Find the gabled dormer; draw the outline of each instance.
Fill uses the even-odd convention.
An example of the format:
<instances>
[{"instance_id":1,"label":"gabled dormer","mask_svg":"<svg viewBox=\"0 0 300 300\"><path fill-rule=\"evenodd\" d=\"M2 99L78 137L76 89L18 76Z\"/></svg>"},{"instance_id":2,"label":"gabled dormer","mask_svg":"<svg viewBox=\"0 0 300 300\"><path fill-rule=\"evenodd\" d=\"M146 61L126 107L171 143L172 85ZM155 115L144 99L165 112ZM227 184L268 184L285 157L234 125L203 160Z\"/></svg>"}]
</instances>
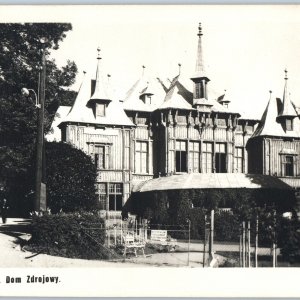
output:
<instances>
[{"instance_id":1,"label":"gabled dormer","mask_svg":"<svg viewBox=\"0 0 300 300\"><path fill-rule=\"evenodd\" d=\"M101 79L100 63L101 59L100 54L100 48L97 49L98 53L97 60L98 60L97 64L96 79L94 84L92 83L92 90L93 94L92 94L90 99L87 103L87 106L91 108L93 111L95 118L100 117L105 117L108 104L112 101L107 89ZM93 88L94 85L94 89Z\"/></svg>"},{"instance_id":2,"label":"gabled dormer","mask_svg":"<svg viewBox=\"0 0 300 300\"><path fill-rule=\"evenodd\" d=\"M281 124L285 132L294 130L294 126L293 121L294 123L294 118L298 116L297 115L295 108L293 106L291 101L287 83L288 79L287 74L287 70L285 70L285 84L283 96L283 101L281 105L281 108L277 117L275 120Z\"/></svg>"},{"instance_id":3,"label":"gabled dormer","mask_svg":"<svg viewBox=\"0 0 300 300\"><path fill-rule=\"evenodd\" d=\"M218 97L217 101L223 106L227 108L228 108L229 104L231 101L229 99L228 95L227 90L224 90L224 94Z\"/></svg>"},{"instance_id":4,"label":"gabled dormer","mask_svg":"<svg viewBox=\"0 0 300 300\"><path fill-rule=\"evenodd\" d=\"M145 103L143 104L150 105L152 104L152 97L154 94L154 92L152 86L149 82L148 80L147 85L143 90L142 90L139 98Z\"/></svg>"}]
</instances>

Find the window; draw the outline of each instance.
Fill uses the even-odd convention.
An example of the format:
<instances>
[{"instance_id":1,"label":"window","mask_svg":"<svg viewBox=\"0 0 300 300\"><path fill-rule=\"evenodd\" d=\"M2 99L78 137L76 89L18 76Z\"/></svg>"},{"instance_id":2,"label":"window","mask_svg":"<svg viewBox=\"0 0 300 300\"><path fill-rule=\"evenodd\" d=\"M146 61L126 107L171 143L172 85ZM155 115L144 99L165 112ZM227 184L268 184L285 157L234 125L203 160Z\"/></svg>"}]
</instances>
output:
<instances>
[{"instance_id":1,"label":"window","mask_svg":"<svg viewBox=\"0 0 300 300\"><path fill-rule=\"evenodd\" d=\"M292 156L284 156L283 159L284 175L285 176L294 176L294 157Z\"/></svg>"},{"instance_id":2,"label":"window","mask_svg":"<svg viewBox=\"0 0 300 300\"><path fill-rule=\"evenodd\" d=\"M120 183L110 183L109 186L109 210L119 211L122 210L122 206L123 190L123 185Z\"/></svg>"},{"instance_id":3,"label":"window","mask_svg":"<svg viewBox=\"0 0 300 300\"><path fill-rule=\"evenodd\" d=\"M241 147L236 147L235 150L234 165L235 163L235 171L238 173L243 173L243 148Z\"/></svg>"},{"instance_id":4,"label":"window","mask_svg":"<svg viewBox=\"0 0 300 300\"><path fill-rule=\"evenodd\" d=\"M199 152L200 148L199 146L199 142L190 142L189 145L189 161L190 167L192 172L199 172L199 157L200 153Z\"/></svg>"},{"instance_id":5,"label":"window","mask_svg":"<svg viewBox=\"0 0 300 300\"><path fill-rule=\"evenodd\" d=\"M215 169L216 173L226 173L226 157L225 144L221 143L216 143L215 156Z\"/></svg>"},{"instance_id":6,"label":"window","mask_svg":"<svg viewBox=\"0 0 300 300\"><path fill-rule=\"evenodd\" d=\"M204 142L203 143L202 160L202 172L205 173L212 173L212 143Z\"/></svg>"},{"instance_id":7,"label":"window","mask_svg":"<svg viewBox=\"0 0 300 300\"><path fill-rule=\"evenodd\" d=\"M94 159L96 167L100 169L104 169L105 167L105 146L95 146L95 159Z\"/></svg>"},{"instance_id":8,"label":"window","mask_svg":"<svg viewBox=\"0 0 300 300\"><path fill-rule=\"evenodd\" d=\"M103 117L105 116L105 104L101 104L97 103L96 106L96 116Z\"/></svg>"},{"instance_id":9,"label":"window","mask_svg":"<svg viewBox=\"0 0 300 300\"><path fill-rule=\"evenodd\" d=\"M286 119L286 130L288 131L292 131L293 129L293 120L289 119Z\"/></svg>"},{"instance_id":10,"label":"window","mask_svg":"<svg viewBox=\"0 0 300 300\"><path fill-rule=\"evenodd\" d=\"M187 161L186 146L186 142L182 141L176 141L176 172L187 172Z\"/></svg>"},{"instance_id":11,"label":"window","mask_svg":"<svg viewBox=\"0 0 300 300\"><path fill-rule=\"evenodd\" d=\"M136 161L135 168L135 172L138 173L148 173L148 142L137 141L136 144L136 158L135 163Z\"/></svg>"},{"instance_id":12,"label":"window","mask_svg":"<svg viewBox=\"0 0 300 300\"><path fill-rule=\"evenodd\" d=\"M201 89L202 91L201 87L201 83L199 82L200 83L195 83L195 98L198 99L202 98L201 95Z\"/></svg>"},{"instance_id":13,"label":"window","mask_svg":"<svg viewBox=\"0 0 300 300\"><path fill-rule=\"evenodd\" d=\"M101 209L105 210L106 208L106 198L107 194L106 189L106 184L104 183L99 183L97 184L96 185L96 194L98 195L98 199L100 204L100 209Z\"/></svg>"}]
</instances>

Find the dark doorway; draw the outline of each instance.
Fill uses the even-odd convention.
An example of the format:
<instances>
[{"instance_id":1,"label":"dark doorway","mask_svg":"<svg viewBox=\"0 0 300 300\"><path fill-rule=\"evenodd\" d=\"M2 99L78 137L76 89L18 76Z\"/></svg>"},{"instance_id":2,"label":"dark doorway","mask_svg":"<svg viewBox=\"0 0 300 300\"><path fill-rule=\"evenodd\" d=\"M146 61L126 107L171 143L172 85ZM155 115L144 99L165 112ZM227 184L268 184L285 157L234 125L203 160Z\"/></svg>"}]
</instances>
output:
<instances>
[{"instance_id":1,"label":"dark doorway","mask_svg":"<svg viewBox=\"0 0 300 300\"><path fill-rule=\"evenodd\" d=\"M216 173L226 173L226 154L224 153L216 153L215 156L215 161Z\"/></svg>"},{"instance_id":2,"label":"dark doorway","mask_svg":"<svg viewBox=\"0 0 300 300\"><path fill-rule=\"evenodd\" d=\"M176 172L187 172L187 166L186 151L176 151Z\"/></svg>"},{"instance_id":3,"label":"dark doorway","mask_svg":"<svg viewBox=\"0 0 300 300\"><path fill-rule=\"evenodd\" d=\"M109 210L116 211L114 210L118 211L122 210L122 195L118 195L114 194L116 195L109 195Z\"/></svg>"}]
</instances>

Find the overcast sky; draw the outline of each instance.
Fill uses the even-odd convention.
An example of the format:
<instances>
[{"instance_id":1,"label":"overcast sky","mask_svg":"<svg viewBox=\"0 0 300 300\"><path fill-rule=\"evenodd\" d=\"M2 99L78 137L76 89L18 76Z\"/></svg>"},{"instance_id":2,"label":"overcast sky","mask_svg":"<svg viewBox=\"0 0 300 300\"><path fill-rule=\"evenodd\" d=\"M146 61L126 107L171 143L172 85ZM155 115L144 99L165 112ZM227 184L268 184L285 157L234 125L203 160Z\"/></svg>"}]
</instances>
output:
<instances>
[{"instance_id":1,"label":"overcast sky","mask_svg":"<svg viewBox=\"0 0 300 300\"><path fill-rule=\"evenodd\" d=\"M292 100L300 107L300 8L296 6L229 6L76 6L54 7L1 7L0 14L1 20L18 22L33 21L56 21L71 22L74 30L69 33L54 56L59 65L63 65L67 59L74 60L80 70L74 88L78 90L83 70L94 74L96 69L97 46L101 47L102 67L103 75L110 74L120 99L141 75L142 65L146 65L146 73L150 76L159 77L164 80L178 75L178 63L182 64L181 74L183 84L192 89L190 78L194 71L196 59L198 22L202 22L204 60L209 78L209 96L215 98L223 93L224 89L228 90L234 108L245 111L251 116L260 117L269 99L269 90L273 91L274 96L282 98L284 83L284 69L288 68L289 85Z\"/></svg>"}]
</instances>

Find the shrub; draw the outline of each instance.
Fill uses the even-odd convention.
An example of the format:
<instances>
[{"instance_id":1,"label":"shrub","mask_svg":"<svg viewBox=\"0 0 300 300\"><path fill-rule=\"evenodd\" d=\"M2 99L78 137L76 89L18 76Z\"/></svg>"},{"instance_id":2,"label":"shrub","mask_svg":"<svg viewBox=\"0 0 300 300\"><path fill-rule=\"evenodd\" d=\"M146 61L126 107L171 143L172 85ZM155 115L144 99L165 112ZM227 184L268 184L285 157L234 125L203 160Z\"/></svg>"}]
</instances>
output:
<instances>
[{"instance_id":1,"label":"shrub","mask_svg":"<svg viewBox=\"0 0 300 300\"><path fill-rule=\"evenodd\" d=\"M32 237L28 244L36 251L53 255L57 255L71 258L94 259L106 259L113 256L114 254L111 250L106 248L104 244L105 240L104 220L99 217L97 213L87 212L79 212L77 213L71 213L67 214L63 213L54 215L34 216L32 220Z\"/></svg>"},{"instance_id":2,"label":"shrub","mask_svg":"<svg viewBox=\"0 0 300 300\"><path fill-rule=\"evenodd\" d=\"M92 210L97 208L98 203L96 195L95 186L97 175L97 170L90 157L80 150L75 148L68 144L64 143L48 142L46 145L46 159L47 191L47 206L51 209L52 213L56 213L61 210L65 212L73 212L81 209L86 210Z\"/></svg>"}]
</instances>

